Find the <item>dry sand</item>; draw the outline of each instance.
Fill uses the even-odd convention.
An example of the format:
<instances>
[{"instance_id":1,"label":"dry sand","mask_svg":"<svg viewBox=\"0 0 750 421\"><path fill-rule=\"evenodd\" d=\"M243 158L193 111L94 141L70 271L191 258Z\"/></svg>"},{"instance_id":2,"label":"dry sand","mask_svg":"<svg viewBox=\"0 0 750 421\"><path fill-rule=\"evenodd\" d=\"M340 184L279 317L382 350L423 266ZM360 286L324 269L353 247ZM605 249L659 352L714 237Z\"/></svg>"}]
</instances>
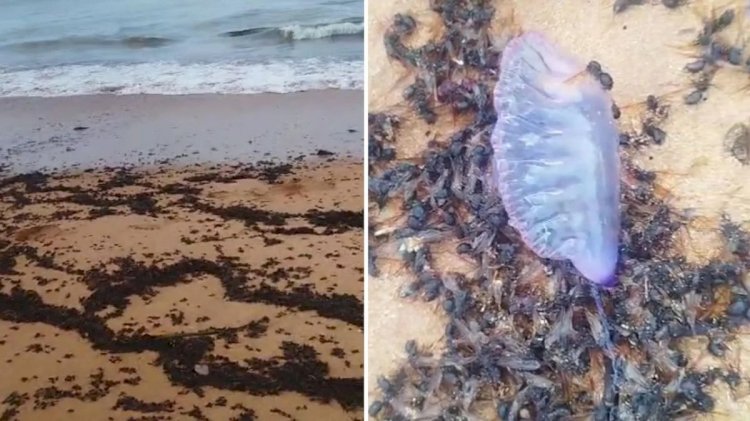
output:
<instances>
[{"instance_id":1,"label":"dry sand","mask_svg":"<svg viewBox=\"0 0 750 421\"><path fill-rule=\"evenodd\" d=\"M650 94L662 97L671 104L670 116L663 127L667 134L665 144L644 149L635 160L645 168L658 171L658 184L668 189L671 203L678 209L686 209L702 223L691 226L689 247L693 259L708 259L720 249L716 246L719 215L724 212L750 230L750 166L743 166L723 148L724 135L734 123L750 120L750 94L740 89L750 84L750 74L723 68L717 73L706 101L696 106L683 105L682 97L689 92L689 79L682 67L691 59L689 45L702 26L701 20L710 6L708 2L696 1L675 10L669 10L656 1L632 7L617 16L612 13L612 1L576 1L518 0L514 2L497 1L493 32L499 43L508 34L501 30L512 19L520 30L540 30L582 60L598 60L614 78L613 96L623 113L620 123L624 129L638 122L645 98ZM431 138L443 139L463 123L445 118L432 127L412 116L402 98L402 92L412 81L412 76L404 67L386 57L383 36L395 13L408 13L417 20L417 31L408 41L416 46L436 37L441 27L438 15L429 10L428 0L368 2L368 78L369 112L391 112L403 118L396 150L399 158L419 157ZM404 270L385 267L382 274L368 284L368 397L373 400L377 393L376 380L378 375L391 373L404 361L404 342L413 338L426 345L440 343L446 323L439 305L406 302L398 297L398 292L407 277ZM750 397L732 396L725 388L714 392L718 402L715 412L716 419L746 419L750 411ZM750 377L749 342L744 342L731 345L737 364L746 375ZM459 271L466 263L452 251L436 256L439 266ZM736 42L742 34L750 34L750 21L743 31L739 23L733 24L724 34L728 41ZM705 343L692 352L694 364L712 364L705 356Z\"/></svg>"},{"instance_id":2,"label":"dry sand","mask_svg":"<svg viewBox=\"0 0 750 421\"><path fill-rule=\"evenodd\" d=\"M12 171L64 164L84 167L102 158L106 164L128 163L132 169L68 169L47 174L0 174L0 361L3 362L3 381L0 382L0 420L66 419L196 419L197 420L305 419L362 419L363 388L362 160L343 156L361 149L361 112L343 110L329 121L309 121L301 107L291 123L274 109L289 109L296 102L268 95L268 103L254 97L77 97L0 99L0 106L15 109L18 124L40 139L57 132L77 136L69 155L52 159L57 147L13 151ZM214 135L235 137L219 144L211 160L221 160L223 156L254 162L267 151L272 157L296 156L302 151L311 156L259 164L151 164L154 156L164 160L183 150L184 143L169 143L170 135L193 132L190 141L202 155ZM338 93L297 94L305 109ZM148 158L147 140L169 145ZM99 120L74 119L99 107L103 116ZM241 119L242 108L255 103L262 110ZM44 116L45 124L34 125L26 112ZM361 109L354 99L362 93L342 93L353 98L345 107ZM205 120L205 133L198 114L204 112L217 120ZM314 153L319 148L337 151L335 155ZM134 152L115 161L117 150ZM70 126L88 125L91 129L74 132ZM154 117L152 134L146 119L150 112ZM323 137L318 141L301 137L302 133ZM19 126L6 131L25 137ZM117 114L129 103L130 115ZM343 104L330 99L334 110ZM120 150L120 142L132 142Z\"/></svg>"},{"instance_id":3,"label":"dry sand","mask_svg":"<svg viewBox=\"0 0 750 421\"><path fill-rule=\"evenodd\" d=\"M212 94L167 96L161 95L101 95L58 97L18 97L0 98L0 162L8 161L16 172L59 167L132 164L149 165L168 159L184 164L212 162L247 162L262 159L284 159L320 149L331 150L360 159L362 155L362 91L330 90L283 94L225 95Z\"/></svg>"}]
</instances>

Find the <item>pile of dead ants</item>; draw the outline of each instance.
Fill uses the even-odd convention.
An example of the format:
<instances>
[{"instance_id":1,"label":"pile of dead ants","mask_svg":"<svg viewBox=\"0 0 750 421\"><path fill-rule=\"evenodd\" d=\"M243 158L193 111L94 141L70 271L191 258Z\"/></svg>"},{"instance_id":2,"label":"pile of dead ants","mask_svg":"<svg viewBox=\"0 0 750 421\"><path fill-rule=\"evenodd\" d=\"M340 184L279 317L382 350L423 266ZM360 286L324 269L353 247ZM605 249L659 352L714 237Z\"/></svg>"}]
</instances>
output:
<instances>
[{"instance_id":1,"label":"pile of dead ants","mask_svg":"<svg viewBox=\"0 0 750 421\"><path fill-rule=\"evenodd\" d=\"M203 192L212 183L228 183L247 178L276 184L281 176L294 174L295 168L285 164L262 163L254 165L245 164L183 178L165 185L152 182L147 174L124 168L110 169L97 184L87 185L66 182L68 175L37 172L12 175L0 179L0 200L4 206L17 211L15 219L0 220L0 280L6 287L0 295L0 319L16 323L41 323L77 333L95 349L105 351L112 355L150 351L158 355L155 364L160 365L171 382L202 394L205 387L239 391L258 396L276 395L286 391L299 393L319 402L336 402L349 411L363 406L363 378L338 378L330 375L328 366L312 346L290 340L282 343L280 356L270 359L250 358L239 364L212 352L220 339L236 343L238 334L254 338L265 335L268 317L234 328L219 328L194 334L160 336L133 329L111 330L108 321L124 312L135 297L147 298L156 294L158 288L191 282L201 275L212 275L219 279L229 301L275 305L294 311L314 311L320 316L363 327L363 304L355 295L317 292L310 285L291 282L310 275L309 268L287 268L275 261L250 265L223 253L215 260L182 257L175 262L169 255L153 257L150 263L123 256L86 270L59 261L54 251L44 252L17 239L19 222L40 222L44 217L22 211L25 207L36 204L71 204L78 205L52 215L56 219L96 219L107 215L132 213L169 218L174 207L210 214L225 220L239 220L256 233L293 235L297 232L276 232L273 228L283 228L289 218L304 219L310 226L303 234L324 235L363 228L363 212L314 209L298 214L271 211L243 205L221 207L213 204ZM69 274L87 285L91 293L81 300L81 309L48 304L37 291L24 289L16 276L23 274L26 265L46 268ZM111 386L91 385L93 393L57 384L36 391L34 407L52 406L62 397L96 400L108 394ZM6 398L7 407L0 419L12 419L20 406L31 398L15 394ZM185 315L173 314L173 323L182 324ZM134 403L121 399L117 405L126 409ZM252 419L252 410L245 408L245 419ZM134 186L136 193L115 189ZM45 285L46 280L38 278L39 285Z\"/></svg>"},{"instance_id":2,"label":"pile of dead ants","mask_svg":"<svg viewBox=\"0 0 750 421\"><path fill-rule=\"evenodd\" d=\"M569 263L540 259L523 246L491 184L489 133L495 118L490 96L499 51L494 51L487 34L493 11L490 1L433 0L430 8L441 16L445 29L443 38L416 48L407 48L405 40L417 27L413 17L397 14L384 40L390 57L415 72L415 81L403 95L413 103L415 113L430 125L438 119L437 107L449 107L452 112L473 113L473 121L447 138L430 142L420 162L396 159L401 116L374 113L369 119L370 198L371 221L377 221L380 209L401 207L402 223L370 222L370 274L378 276L380 260L387 250L395 248L414 279L401 290L403 298L438 303L448 317L442 351L430 352L412 340L405 344L406 361L396 373L378 378L378 397L368 407L370 417L385 420L420 420L522 419L555 420L589 417L596 420L664 420L711 412L715 405L707 387L723 381L733 390L748 382L730 367L701 371L693 367L680 346L687 337L705 337L706 352L722 360L729 352L725 343L750 316L748 294L743 281L750 264L750 236L727 218L721 228L727 244L723 259L701 266L690 264L676 252L674 238L687 222L654 192L655 174L638 169L625 157L619 285L602 291L580 277ZM455 253L475 263L473 272L464 273L437 270L431 252L455 243ZM643 131L656 144L665 140L656 129L666 113L656 98L648 98L651 121ZM622 141L628 146L640 146L627 138Z\"/></svg>"}]
</instances>

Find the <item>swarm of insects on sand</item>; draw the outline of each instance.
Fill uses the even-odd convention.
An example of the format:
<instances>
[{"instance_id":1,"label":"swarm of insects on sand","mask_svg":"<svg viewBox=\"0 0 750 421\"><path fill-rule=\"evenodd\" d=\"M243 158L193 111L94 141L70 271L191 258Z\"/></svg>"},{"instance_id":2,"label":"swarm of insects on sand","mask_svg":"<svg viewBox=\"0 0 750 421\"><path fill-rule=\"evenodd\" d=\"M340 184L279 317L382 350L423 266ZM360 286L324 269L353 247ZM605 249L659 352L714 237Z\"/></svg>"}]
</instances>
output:
<instances>
[{"instance_id":1,"label":"swarm of insects on sand","mask_svg":"<svg viewBox=\"0 0 750 421\"><path fill-rule=\"evenodd\" d=\"M724 67L734 68L750 73L750 65L744 62L746 40L741 39L743 31L739 30L739 37L731 39L725 34L725 30L738 20L735 8L715 9L711 8L702 15L702 26L690 49L694 51L692 60L684 66L684 70L692 76L690 91L683 98L685 103L689 105L698 104L705 99L713 78L717 71Z\"/></svg>"},{"instance_id":2,"label":"swarm of insects on sand","mask_svg":"<svg viewBox=\"0 0 750 421\"><path fill-rule=\"evenodd\" d=\"M489 94L493 73L492 62L455 60L456 46L473 45L462 25L482 23L468 34L485 33L493 11L489 1L432 1L432 9L441 15L446 34L455 34L446 64L434 63L436 74L437 98L455 105L465 89L488 92L474 105L462 108L475 119L446 138L429 143L420 163L392 161L387 167L370 174L370 198L374 214L393 203L401 204L403 217L397 225L374 225L371 254L378 256L387 244L400 243L398 250L414 279L401 290L404 299L437 303L448 318L441 352L433 352L412 340L405 344L406 361L396 372L378 379L378 397L369 406L369 416L384 420L434 419L438 420L521 419L559 420L585 416L598 420L623 419L672 419L712 411L715 404L706 387L721 381L733 388L746 381L730 369L699 370L691 364L680 345L685 337L709 338L706 352L721 356L726 349L721 340L750 316L748 299L743 280L748 270L748 234L730 220L724 222L728 258L699 265L688 263L673 242L677 234L687 222L656 193L656 175L624 161L620 283L611 290L600 291L579 276L569 263L540 259L523 246L493 188L490 165L492 153L487 136L495 117ZM455 255L473 263L473 270L459 273L437 269L432 257L435 247L455 244ZM669 110L656 97L647 99L643 131L655 144L665 139L656 129ZM486 43L469 56L488 57L497 52ZM393 49L418 64L414 50ZM466 76L475 64L480 64L473 79ZM414 21L401 15L394 23L405 20ZM426 71L414 65L417 74Z\"/></svg>"},{"instance_id":3,"label":"swarm of insects on sand","mask_svg":"<svg viewBox=\"0 0 750 421\"><path fill-rule=\"evenodd\" d=\"M644 102L645 107L640 113L640 126L634 127L632 131L622 133L620 139L620 145L624 148L639 148L651 145L661 145L667 140L667 133L661 128L662 124L669 116L669 105L661 99L653 95L649 95Z\"/></svg>"},{"instance_id":4,"label":"swarm of insects on sand","mask_svg":"<svg viewBox=\"0 0 750 421\"><path fill-rule=\"evenodd\" d=\"M481 111L489 98L489 91L485 85L476 83L476 79L460 76L456 69L470 70L480 75L479 79L485 79L493 75L499 53L492 48L488 28L495 9L487 2L481 1L465 7L462 2L451 0L432 0L430 4L431 9L440 15L447 29L441 38L416 48L408 48L404 41L414 33L417 23L413 17L401 14L395 15L391 25L385 34L384 41L388 56L415 72L414 82L405 89L403 95L419 116L430 125L438 119L434 108L438 105L447 105L456 113Z\"/></svg>"}]
</instances>

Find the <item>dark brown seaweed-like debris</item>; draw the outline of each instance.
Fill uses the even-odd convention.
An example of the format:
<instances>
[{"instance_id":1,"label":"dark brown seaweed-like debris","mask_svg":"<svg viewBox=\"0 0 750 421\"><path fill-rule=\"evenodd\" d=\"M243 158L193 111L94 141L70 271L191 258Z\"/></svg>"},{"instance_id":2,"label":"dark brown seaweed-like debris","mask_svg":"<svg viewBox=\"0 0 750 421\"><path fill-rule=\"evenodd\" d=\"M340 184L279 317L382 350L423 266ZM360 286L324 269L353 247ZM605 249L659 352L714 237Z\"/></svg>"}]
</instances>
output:
<instances>
[{"instance_id":1,"label":"dark brown seaweed-like debris","mask_svg":"<svg viewBox=\"0 0 750 421\"><path fill-rule=\"evenodd\" d=\"M363 406L363 377L344 378L332 375L325 356L303 338L289 336L281 342L276 356L233 361L216 352L219 347L237 343L240 336L260 340L269 334L269 322L280 315L272 313L237 327L214 327L188 333L155 335L142 326L114 329L107 323L126 312L135 300L147 302L164 288L193 282L207 275L217 280L226 302L260 303L277 307L280 313L303 312L356 329L364 326L363 303L355 295L337 292L333 287L318 291L311 266L290 266L279 259L256 262L225 254L220 245L220 231L215 228L230 220L243 222L249 237L261 237L266 243L281 244L285 235L328 236L363 229L363 212L338 209L338 204L292 213L239 205L222 205L203 192L220 183L234 183L247 178L273 184L297 171L297 164L256 163L167 175L168 184L159 184L160 177L123 168L92 174L94 183L77 183L76 175L33 173L0 177L0 204L14 212L0 220L0 282L4 287L0 294L0 319L13 325L1 344L15 340L12 329L27 324L40 324L73 333L114 362L123 354L141 354L162 370L169 382L201 397L206 387L273 398L285 392L295 392L317 402L336 403L350 412ZM42 234L57 227L61 220L72 222L129 214L172 220L177 212L194 214L201 224L182 237L185 243L214 242L218 257L187 257L175 252L116 257L82 268L60 257L71 249L51 249ZM125 379L108 377L101 371L93 375L89 385L76 384L74 375L63 379L50 378L48 384L30 393L11 392L4 397L0 419L15 419L24 405L42 409L57 405L62 398L93 402L113 393L116 385L138 385L142 381L135 368L120 367ZM136 411L155 418L188 416L197 419L208 419L199 407L185 409L172 401L142 401L119 390L112 411ZM42 291L58 293L60 281L35 275L35 290L21 280L40 268L67 276L63 283L79 283L87 293L79 299L80 307L53 304ZM194 320L175 307L162 317L174 326L187 326ZM254 409L237 407L235 419L257 419ZM63 208L50 215L33 213L33 207L39 205ZM28 353L51 353L46 344L34 343L27 346ZM338 347L333 353L348 366L351 352ZM333 326L321 324L327 331L321 338L336 338ZM331 261L345 253L344 249L330 254ZM65 354L63 360L80 356Z\"/></svg>"},{"instance_id":2,"label":"dark brown seaweed-like debris","mask_svg":"<svg viewBox=\"0 0 750 421\"><path fill-rule=\"evenodd\" d=\"M745 322L750 306L742 280L748 269L750 236L728 219L723 227L729 258L702 265L688 264L673 240L686 221L655 192L656 175L635 167L626 156L619 286L601 291L578 276L569 263L540 259L525 248L511 227L501 201L494 191L487 164L492 156L487 139L494 116L489 99L472 110L476 119L447 138L431 142L419 164L394 161L371 172L369 191L372 212L391 204L402 205L403 223L385 222L369 229L382 235L370 238L373 275L379 257L392 243L400 244L400 256L413 279L401 289L404 300L439 302L448 319L441 353L430 352L412 340L405 344L405 363L395 372L379 378L376 396L368 408L369 417L384 420L433 419L437 420L504 419L563 420L567 419L628 420L675 419L713 411L714 401L706 388L718 381L734 388L747 381L727 369L698 371L688 362L680 343L691 336L707 338L707 351L720 358L727 354L722 338L730 338L734 329ZM460 46L470 16L492 16L491 1L432 1L432 9L442 15L446 33ZM648 97L641 131L623 140L625 147L664 142L665 134L658 126L668 115L668 109L657 97ZM468 60L440 77L438 99L450 102L458 88L448 82L461 75L461 86L492 87L493 68L466 78ZM456 253L474 262L474 270L464 273L436 270L431 257L434 246L443 246L446 240L456 243ZM486 32L488 20L480 19L473 33ZM486 45L476 54L490 56L493 46Z\"/></svg>"}]
</instances>

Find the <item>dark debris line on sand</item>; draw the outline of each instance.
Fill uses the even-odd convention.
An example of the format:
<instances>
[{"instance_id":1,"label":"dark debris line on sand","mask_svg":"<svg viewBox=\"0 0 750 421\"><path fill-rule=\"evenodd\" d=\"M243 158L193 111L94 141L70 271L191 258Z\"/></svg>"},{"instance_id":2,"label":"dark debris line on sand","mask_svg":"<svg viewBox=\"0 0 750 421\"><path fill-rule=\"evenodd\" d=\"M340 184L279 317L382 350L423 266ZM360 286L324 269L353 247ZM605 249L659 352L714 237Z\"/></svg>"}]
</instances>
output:
<instances>
[{"instance_id":1,"label":"dark debris line on sand","mask_svg":"<svg viewBox=\"0 0 750 421\"><path fill-rule=\"evenodd\" d=\"M441 15L446 36L417 49L407 48L401 38L413 32L416 24L411 17L397 14L384 39L389 54L429 84L453 111L474 111L475 120L446 139L430 142L420 164L395 160L400 115L370 115L370 175L369 192L371 216L384 206L401 206L406 217L404 226L372 226L370 232L390 232L387 236L369 238L371 274L378 273L378 254L395 241L406 246L400 254L415 279L401 291L406 299L440 302L449 320L445 330L443 355L433 355L413 341L405 343L406 361L396 373L378 379L379 398L368 407L369 416L384 420L432 419L436 420L503 419L560 420L586 416L598 420L664 420L713 411L714 401L705 388L720 380L733 389L748 381L731 369L694 370L681 350L681 339L693 337L708 338L708 351L721 359L725 354L724 340L750 317L747 292L742 282L750 264L750 236L730 221L725 221L726 257L703 266L689 265L675 250L672 237L685 224L654 191L655 174L638 169L625 157L625 174L631 182L623 184L623 224L619 286L610 291L600 291L606 321L599 314L590 285L578 276L570 264L539 259L522 246L496 193L490 190L488 163L490 158L489 133L495 118L489 95L494 79L496 55L486 37L493 1L440 0L431 2L432 10ZM432 266L431 249L446 239L459 242L456 252L476 262L472 274L440 272ZM663 142L657 125L667 114L655 98L650 100L643 141L625 142L628 147ZM429 105L415 107L415 117L431 122ZM457 95L441 95L441 87ZM615 344L611 354L602 345ZM467 108L456 99L470 101Z\"/></svg>"},{"instance_id":2,"label":"dark debris line on sand","mask_svg":"<svg viewBox=\"0 0 750 421\"><path fill-rule=\"evenodd\" d=\"M91 343L94 348L115 353L139 353L145 351L153 351L159 354L159 361L171 381L189 388L197 389L208 386L226 390L242 391L261 396L274 395L284 391L294 391L323 402L337 401L345 408L357 408L361 403L361 393L357 393L361 379L332 378L328 376L328 366L316 358L317 354L313 347L285 341L282 348L284 357L270 360L253 359L247 361L251 367L246 368L224 358L209 355L214 347L214 338L209 335L197 337L157 337L146 334L123 335L114 333L96 316L87 311L83 314L75 310L44 303L38 293L15 287L9 294L0 294L0 316L5 320L23 323L42 323L62 329L75 331ZM208 367L207 374L197 372L195 367L200 364Z\"/></svg>"},{"instance_id":3,"label":"dark debris line on sand","mask_svg":"<svg viewBox=\"0 0 750 421\"><path fill-rule=\"evenodd\" d=\"M152 351L158 354L157 362L174 384L192 389L198 393L206 386L264 396L294 391L320 402L336 401L346 410L355 410L363 405L363 378L331 378L328 364L320 360L316 350L308 344L286 341L281 345L282 356L266 360L252 357L242 365L212 354L218 338L230 340L240 332L252 337L264 336L268 317L237 329L218 329L193 335L154 336L139 330L112 331L106 322L126 310L132 297L147 298L155 294L157 288L190 282L198 275L209 274L220 280L228 301L271 304L295 311L314 311L322 317L339 320L356 327L363 327L363 303L354 295L317 292L307 284L294 284L293 279L304 279L311 273L309 268L284 269L276 260L254 267L222 254L216 261L184 257L172 264L161 264L159 255L150 264L128 257L118 258L86 271L57 263L54 252L42 253L32 246L14 244L3 239L14 233L16 223L34 219L31 214L22 213L16 222L4 221L0 239L0 280L11 288L0 294L0 319L20 323L41 323L77 333L96 349L116 354ZM204 174L163 186L155 185L139 174L126 169L111 169L107 178L93 188L69 187L58 184L66 177L39 173L16 175L0 179L0 200L18 209L37 203L70 203L84 206L83 210L66 210L66 219L95 219L105 215L134 213L154 216L169 215L169 206L178 205L193 211L212 214L225 220L236 219L264 235L274 235L270 228L283 228L287 219L298 218L310 225L303 231L280 232L285 235L328 235L362 229L363 212L314 209L302 214L272 212L249 207L216 207L201 195L203 184L228 183L243 179L259 179L268 183L278 183L281 176L295 173L293 166L261 163L256 165L238 165L233 170ZM35 265L74 275L87 285L91 293L81 301L83 311L49 304L35 291L24 290L13 276L19 274L18 259L22 256ZM108 394L109 386L96 385L91 393L56 388L45 391L36 406L53 405L61 396L96 400ZM147 403L125 396L118 399L117 408L142 412L174 412L174 402ZM13 393L5 399L6 410L0 419L10 419L29 398ZM110 189L135 186L147 191L133 194L115 193ZM244 415L236 419L255 419L254 410L240 407ZM166 195L173 202L167 205L158 198ZM195 414L185 414L199 419L200 410ZM172 319L181 323L179 314ZM99 315L106 308L108 315Z\"/></svg>"}]
</instances>

